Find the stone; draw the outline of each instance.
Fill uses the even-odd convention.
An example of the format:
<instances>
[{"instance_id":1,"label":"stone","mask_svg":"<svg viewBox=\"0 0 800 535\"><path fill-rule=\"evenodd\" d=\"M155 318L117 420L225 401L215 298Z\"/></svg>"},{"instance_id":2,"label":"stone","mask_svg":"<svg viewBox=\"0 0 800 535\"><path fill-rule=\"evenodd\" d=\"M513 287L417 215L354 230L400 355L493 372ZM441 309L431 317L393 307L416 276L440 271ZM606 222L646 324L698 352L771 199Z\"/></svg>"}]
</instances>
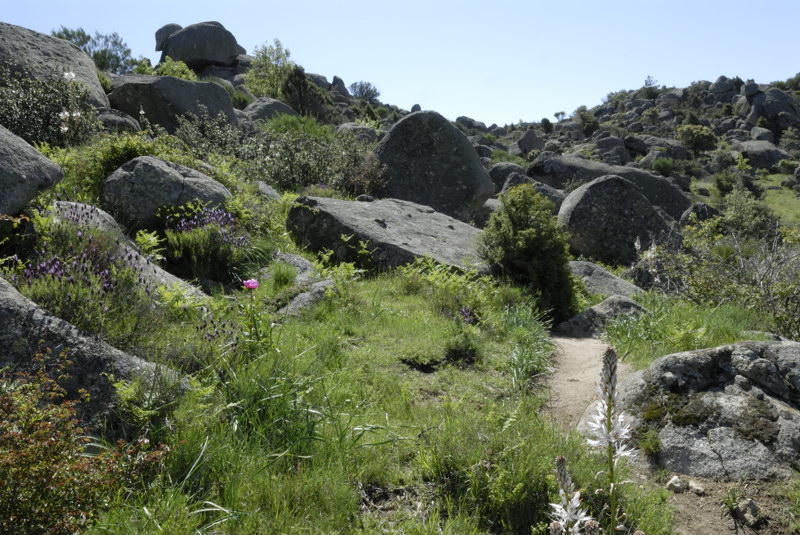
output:
<instances>
[{"instance_id":1,"label":"stone","mask_svg":"<svg viewBox=\"0 0 800 535\"><path fill-rule=\"evenodd\" d=\"M499 162L494 164L488 169L488 173L495 187L495 192L499 193L503 188L509 175L513 173L525 174L525 169L517 164L509 162Z\"/></svg>"},{"instance_id":2,"label":"stone","mask_svg":"<svg viewBox=\"0 0 800 535\"><path fill-rule=\"evenodd\" d=\"M385 165L389 176L385 191L386 197L408 201L432 207L434 211L465 221L469 219L471 212L478 210L494 192L494 186L480 159L465 135L438 113L431 111L422 111L408 114L397 122L375 148L374 153L380 163Z\"/></svg>"},{"instance_id":3,"label":"stone","mask_svg":"<svg viewBox=\"0 0 800 535\"><path fill-rule=\"evenodd\" d=\"M658 465L672 471L692 476L736 481L742 477L765 479L791 477L800 458L800 420L796 408L800 402L800 343L788 341L749 341L730 345L672 354L656 359L649 368L630 375L619 386L620 396L625 399L633 427L641 426L643 412L658 406L663 413L657 428L660 443Z\"/></svg>"},{"instance_id":4,"label":"stone","mask_svg":"<svg viewBox=\"0 0 800 535\"><path fill-rule=\"evenodd\" d=\"M667 179L644 170L626 166L611 165L571 156L564 156L544 150L526 169L526 174L535 180L540 181L557 189L564 189L568 183L585 184L600 177L611 175L621 177L634 184L651 204L660 208L671 218L677 220L692 203L688 195Z\"/></svg>"},{"instance_id":5,"label":"stone","mask_svg":"<svg viewBox=\"0 0 800 535\"><path fill-rule=\"evenodd\" d=\"M558 214L558 224L567 231L569 246L574 255L613 264L631 264L637 260L636 241L647 243L664 239L670 233L670 226L634 184L616 174L597 178L570 193L562 204Z\"/></svg>"},{"instance_id":6,"label":"stone","mask_svg":"<svg viewBox=\"0 0 800 535\"><path fill-rule=\"evenodd\" d=\"M136 229L163 229L163 219L158 216L159 210L165 207L178 207L191 202L199 202L213 207L222 205L231 194L224 186L215 180L193 169L150 156L142 156L129 161L116 170L105 180L101 193L102 206L127 228Z\"/></svg>"},{"instance_id":7,"label":"stone","mask_svg":"<svg viewBox=\"0 0 800 535\"><path fill-rule=\"evenodd\" d=\"M539 150L544 149L545 141L537 135L535 131L531 129L528 129L522 134L520 138L509 146L508 152L513 156L525 157L529 153L534 150Z\"/></svg>"},{"instance_id":8,"label":"stone","mask_svg":"<svg viewBox=\"0 0 800 535\"><path fill-rule=\"evenodd\" d=\"M554 331L565 336L575 338L585 338L594 337L601 334L607 323L625 314L632 315L638 315L648 312L643 307L631 299L623 296L612 295L600 303L591 307L574 317L557 325Z\"/></svg>"},{"instance_id":9,"label":"stone","mask_svg":"<svg viewBox=\"0 0 800 535\"><path fill-rule=\"evenodd\" d=\"M112 107L138 119L143 115L150 122L163 127L170 133L174 133L179 126L178 117L189 114L198 117L206 116L215 118L221 114L230 124L239 124L229 93L220 85L210 82L191 81L169 76L127 75L114 78L112 85L113 89L108 98Z\"/></svg>"},{"instance_id":10,"label":"stone","mask_svg":"<svg viewBox=\"0 0 800 535\"><path fill-rule=\"evenodd\" d=\"M222 65L227 66L235 64L238 56L246 54L246 50L238 44L232 33L226 29L218 22L212 21L194 24L176 30L164 38L163 34L166 30L162 27L156 35L157 45L161 43L162 53L161 61L168 57L176 61L182 61L193 70L201 69L210 65Z\"/></svg>"},{"instance_id":11,"label":"stone","mask_svg":"<svg viewBox=\"0 0 800 535\"><path fill-rule=\"evenodd\" d=\"M246 106L243 111L252 122L269 120L279 115L300 116L296 111L286 104L278 100L266 97L260 97L255 100Z\"/></svg>"},{"instance_id":12,"label":"stone","mask_svg":"<svg viewBox=\"0 0 800 535\"><path fill-rule=\"evenodd\" d=\"M15 215L22 211L37 194L51 188L63 178L63 173L58 165L43 155L28 143L0 125L0 192L0 214Z\"/></svg>"},{"instance_id":13,"label":"stone","mask_svg":"<svg viewBox=\"0 0 800 535\"><path fill-rule=\"evenodd\" d=\"M375 271L379 271L413 262L417 258L429 257L442 264L464 269L479 266L481 261L477 248L481 230L423 205L396 199L387 199L363 202L303 196L298 198L288 214L286 225L296 243L313 251L331 250L334 261L353 262ZM368 255L360 254L362 241Z\"/></svg>"},{"instance_id":14,"label":"stone","mask_svg":"<svg viewBox=\"0 0 800 535\"><path fill-rule=\"evenodd\" d=\"M119 350L50 314L22 295L6 279L0 278L0 368L11 366L23 368L29 365L33 356L48 347L54 357L64 353L74 364L68 369L69 377L62 378L61 386L65 388L68 396L74 399L82 388L90 394L89 401L78 406L80 416L97 433L114 428L118 418L114 410L116 395L113 382L140 378L148 384L156 380L167 381L177 385L180 381L173 371Z\"/></svg>"},{"instance_id":15,"label":"stone","mask_svg":"<svg viewBox=\"0 0 800 535\"><path fill-rule=\"evenodd\" d=\"M665 487L668 490L674 493L683 493L685 489L684 490L684 485L679 476L675 475L668 481Z\"/></svg>"},{"instance_id":16,"label":"stone","mask_svg":"<svg viewBox=\"0 0 800 535\"><path fill-rule=\"evenodd\" d=\"M790 155L770 141L764 140L754 140L750 141L734 142L731 147L740 152L748 161L749 165L755 169L771 169L777 166L780 161L784 159L791 159Z\"/></svg>"},{"instance_id":17,"label":"stone","mask_svg":"<svg viewBox=\"0 0 800 535\"><path fill-rule=\"evenodd\" d=\"M80 83L88 90L90 103L96 107L109 107L109 101L99 81L95 64L90 57L71 42L27 29L22 27L0 22L0 63L9 63L12 67L23 68L35 78L42 80L54 77L62 77L66 71L75 73L75 80Z\"/></svg>"},{"instance_id":18,"label":"stone","mask_svg":"<svg viewBox=\"0 0 800 535\"><path fill-rule=\"evenodd\" d=\"M698 496L705 496L706 493L705 488L702 484L696 481L697 480L689 479L687 486L689 491Z\"/></svg>"},{"instance_id":19,"label":"stone","mask_svg":"<svg viewBox=\"0 0 800 535\"><path fill-rule=\"evenodd\" d=\"M598 264L586 261L570 261L569 266L570 270L574 276L581 278L590 294L599 295L607 297L614 295L620 295L625 297L632 298L643 291L643 290L634 284L623 279L613 274Z\"/></svg>"}]
</instances>

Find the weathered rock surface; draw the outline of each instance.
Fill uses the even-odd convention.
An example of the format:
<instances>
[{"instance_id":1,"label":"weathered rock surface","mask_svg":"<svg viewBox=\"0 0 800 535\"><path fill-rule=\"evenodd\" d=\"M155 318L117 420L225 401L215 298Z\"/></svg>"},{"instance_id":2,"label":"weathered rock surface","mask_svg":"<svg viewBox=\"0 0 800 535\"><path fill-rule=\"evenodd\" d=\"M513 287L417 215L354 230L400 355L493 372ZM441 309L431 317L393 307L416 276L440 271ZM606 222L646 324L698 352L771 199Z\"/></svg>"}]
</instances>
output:
<instances>
[{"instance_id":1,"label":"weathered rock surface","mask_svg":"<svg viewBox=\"0 0 800 535\"><path fill-rule=\"evenodd\" d=\"M176 207L195 201L214 206L222 204L231 194L223 185L211 178L195 170L150 156L142 156L125 163L108 177L104 183L101 196L103 206L115 219L126 227L134 229L155 229L163 227L163 221L158 218L158 211L163 207Z\"/></svg>"},{"instance_id":2,"label":"weathered rock surface","mask_svg":"<svg viewBox=\"0 0 800 535\"><path fill-rule=\"evenodd\" d=\"M15 215L21 211L39 192L51 188L63 178L63 173L59 167L22 139L0 125L0 214Z\"/></svg>"},{"instance_id":3,"label":"weathered rock surface","mask_svg":"<svg viewBox=\"0 0 800 535\"><path fill-rule=\"evenodd\" d=\"M0 22L0 63L8 63L13 66L23 68L36 78L42 80L54 77L61 77L68 71L75 74L75 80L84 85L88 91L91 103L97 107L109 107L109 101L98 79L96 67L93 60L76 46L68 41L30 30L22 27Z\"/></svg>"},{"instance_id":4,"label":"weathered rock surface","mask_svg":"<svg viewBox=\"0 0 800 535\"><path fill-rule=\"evenodd\" d=\"M246 54L246 50L238 44L233 34L218 22L210 21L190 25L184 28L174 24L166 25L156 32L157 49L162 51L162 62L167 56L176 61L182 61L193 70L198 70L211 65L218 65L229 66L235 64L238 56Z\"/></svg>"},{"instance_id":5,"label":"weathered rock surface","mask_svg":"<svg viewBox=\"0 0 800 535\"><path fill-rule=\"evenodd\" d=\"M608 322L624 314L636 315L648 312L643 307L628 297L617 295L612 295L597 305L593 306L576 316L556 326L555 331L561 335L573 338L587 338L599 335L606 326Z\"/></svg>"},{"instance_id":6,"label":"weathered rock surface","mask_svg":"<svg viewBox=\"0 0 800 535\"><path fill-rule=\"evenodd\" d=\"M0 367L11 366L26 367L36 353L50 347L54 357L64 352L75 364L68 369L69 376L62 384L69 396L75 397L81 388L90 394L90 401L80 405L81 416L97 431L102 431L105 425L114 425L115 392L113 382L120 380L131 380L139 377L151 384L158 376L165 380L177 381L170 371L114 348L68 323L51 315L21 294L5 279L0 278Z\"/></svg>"},{"instance_id":7,"label":"weathered rock surface","mask_svg":"<svg viewBox=\"0 0 800 535\"><path fill-rule=\"evenodd\" d=\"M635 185L620 176L610 175L595 179L570 193L564 201L558 214L558 223L568 231L568 241L573 254L615 264L630 264L636 260L637 253L635 247L637 238L644 244L668 234L670 226Z\"/></svg>"},{"instance_id":8,"label":"weathered rock surface","mask_svg":"<svg viewBox=\"0 0 800 535\"><path fill-rule=\"evenodd\" d=\"M779 148L773 142L762 140L750 140L752 141L737 142L733 143L733 148L741 152L744 157L748 159L748 163L755 169L771 169L776 166L782 159L790 159L790 155L786 152Z\"/></svg>"},{"instance_id":9,"label":"weathered rock surface","mask_svg":"<svg viewBox=\"0 0 800 535\"><path fill-rule=\"evenodd\" d=\"M736 480L742 477L761 479L793 476L800 454L800 343L787 341L765 342L750 342L667 355L656 360L648 369L636 372L618 386L634 419L633 426L655 425L660 439L658 465L671 471L699 477L709 477Z\"/></svg>"},{"instance_id":10,"label":"weathered rock surface","mask_svg":"<svg viewBox=\"0 0 800 535\"><path fill-rule=\"evenodd\" d=\"M611 175L619 176L634 184L651 204L660 208L673 219L677 220L691 204L691 199L669 180L646 171L630 167L613 165L567 156L562 156L552 152L544 151L527 167L526 174L557 189L564 189L568 182L575 181L586 183L602 176Z\"/></svg>"},{"instance_id":11,"label":"weathered rock surface","mask_svg":"<svg viewBox=\"0 0 800 535\"><path fill-rule=\"evenodd\" d=\"M289 106L278 100L266 97L262 97L256 99L244 108L244 112L252 122L268 120L282 114L293 116L298 116L299 114Z\"/></svg>"},{"instance_id":12,"label":"weathered rock surface","mask_svg":"<svg viewBox=\"0 0 800 535\"><path fill-rule=\"evenodd\" d=\"M239 124L230 96L226 90L216 83L208 82L191 81L169 76L128 75L114 78L112 91L108 96L111 106L139 119L140 112L144 112L144 117L150 122L161 126L173 134L179 125L178 117L189 114L199 117L206 115L215 118L221 114L232 124Z\"/></svg>"},{"instance_id":13,"label":"weathered rock surface","mask_svg":"<svg viewBox=\"0 0 800 535\"><path fill-rule=\"evenodd\" d=\"M315 197L300 197L288 213L286 226L297 243L314 251L328 249L332 251L334 260L365 264L365 259L359 256L360 242L365 242L369 257L366 262L371 269L380 270L409 263L420 257L430 257L443 264L464 268L474 267L480 262L477 246L478 237L482 231L458 220L435 211L431 207L396 199L387 199L370 202L357 202Z\"/></svg>"},{"instance_id":14,"label":"weathered rock surface","mask_svg":"<svg viewBox=\"0 0 800 535\"><path fill-rule=\"evenodd\" d=\"M479 209L494 192L494 186L480 159L465 135L438 113L431 111L420 111L406 116L395 124L374 150L379 162L386 166L389 178L385 192L386 197L404 200L432 207L436 211L464 221L468 220L471 212Z\"/></svg>"},{"instance_id":15,"label":"weathered rock surface","mask_svg":"<svg viewBox=\"0 0 800 535\"><path fill-rule=\"evenodd\" d=\"M606 296L619 295L630 298L643 291L643 290L634 284L619 277L613 274L601 266L591 262L585 261L569 261L569 267L572 274L582 279L588 291L592 294Z\"/></svg>"}]
</instances>

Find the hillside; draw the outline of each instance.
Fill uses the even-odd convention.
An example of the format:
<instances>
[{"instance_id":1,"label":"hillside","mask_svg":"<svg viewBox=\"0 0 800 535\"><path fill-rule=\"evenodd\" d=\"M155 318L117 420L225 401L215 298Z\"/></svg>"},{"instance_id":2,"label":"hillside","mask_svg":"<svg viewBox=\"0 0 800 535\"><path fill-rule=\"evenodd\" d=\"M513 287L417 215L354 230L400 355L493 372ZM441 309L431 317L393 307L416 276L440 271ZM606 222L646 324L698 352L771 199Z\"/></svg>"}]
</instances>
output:
<instances>
[{"instance_id":1,"label":"hillside","mask_svg":"<svg viewBox=\"0 0 800 535\"><path fill-rule=\"evenodd\" d=\"M282 60L279 48L245 58L232 35L219 25L162 28L156 35L171 59L140 73L99 72L90 57L64 41L0 23L0 265L0 533L557 533L552 520L585 521L573 506L626 534L716 533L727 527L763 534L796 533L800 499L792 423L799 404L795 342L800 336L797 207L800 112L797 77L769 85L722 77L685 88L645 87L609 94L602 104L548 121L489 127L463 116L451 123L432 110L405 110L381 101L372 84L331 81ZM780 460L764 481L745 471L719 480L678 473L660 442L665 428L699 429L718 416L708 400L725 394L745 399L740 420L724 429L732 451L745 441ZM628 407L641 426L631 430L613 390L669 354L681 354L659 378L685 389L654 394L659 403ZM609 400L591 442L574 430L598 388ZM710 358L731 376L708 391L686 387L690 379L715 374ZM665 486L674 475L704 483L706 491L678 495ZM197 56L197 41L218 43Z\"/></svg>"}]
</instances>

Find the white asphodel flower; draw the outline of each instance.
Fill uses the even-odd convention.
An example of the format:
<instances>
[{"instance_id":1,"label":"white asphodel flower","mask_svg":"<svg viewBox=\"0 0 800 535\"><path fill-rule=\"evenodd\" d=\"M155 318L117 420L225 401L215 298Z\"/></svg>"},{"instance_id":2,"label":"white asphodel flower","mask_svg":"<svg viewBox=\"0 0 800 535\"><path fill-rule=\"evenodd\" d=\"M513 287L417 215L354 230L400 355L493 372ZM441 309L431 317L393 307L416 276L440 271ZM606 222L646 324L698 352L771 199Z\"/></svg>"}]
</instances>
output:
<instances>
[{"instance_id":1,"label":"white asphodel flower","mask_svg":"<svg viewBox=\"0 0 800 535\"><path fill-rule=\"evenodd\" d=\"M593 437L586 440L591 447L605 448L612 444L616 459L625 456L630 456L634 451L626 443L632 437L632 428L623 409L616 386L617 376L617 354L610 346L604 356L601 380L597 390L599 399L596 410L587 423Z\"/></svg>"},{"instance_id":2,"label":"white asphodel flower","mask_svg":"<svg viewBox=\"0 0 800 535\"><path fill-rule=\"evenodd\" d=\"M64 78L67 82L71 82L75 80L76 76L74 72L70 71L66 71L68 72L64 72Z\"/></svg>"}]
</instances>

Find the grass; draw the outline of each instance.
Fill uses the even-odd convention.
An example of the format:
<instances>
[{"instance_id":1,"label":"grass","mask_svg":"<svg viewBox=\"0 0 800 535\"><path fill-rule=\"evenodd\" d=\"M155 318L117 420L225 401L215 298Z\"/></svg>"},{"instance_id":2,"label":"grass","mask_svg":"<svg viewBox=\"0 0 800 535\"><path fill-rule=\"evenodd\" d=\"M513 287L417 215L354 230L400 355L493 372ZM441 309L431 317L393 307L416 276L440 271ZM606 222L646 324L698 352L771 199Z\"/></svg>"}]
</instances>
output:
<instances>
[{"instance_id":1,"label":"grass","mask_svg":"<svg viewBox=\"0 0 800 535\"><path fill-rule=\"evenodd\" d=\"M758 182L765 190L763 200L773 211L783 224L796 228L800 227L800 199L798 199L797 193L791 189L781 186L781 182L791 176L784 174L770 174L760 179Z\"/></svg>"},{"instance_id":2,"label":"grass","mask_svg":"<svg viewBox=\"0 0 800 535\"><path fill-rule=\"evenodd\" d=\"M655 292L649 292L636 297L637 301L650 312L639 316L623 315L608 324L604 336L617 350L621 358L638 369L646 368L658 357L673 353L723 345L749 339L766 339L766 335L760 330L768 327L755 312L731 305L723 304L715 307L695 304L688 301Z\"/></svg>"}]
</instances>

